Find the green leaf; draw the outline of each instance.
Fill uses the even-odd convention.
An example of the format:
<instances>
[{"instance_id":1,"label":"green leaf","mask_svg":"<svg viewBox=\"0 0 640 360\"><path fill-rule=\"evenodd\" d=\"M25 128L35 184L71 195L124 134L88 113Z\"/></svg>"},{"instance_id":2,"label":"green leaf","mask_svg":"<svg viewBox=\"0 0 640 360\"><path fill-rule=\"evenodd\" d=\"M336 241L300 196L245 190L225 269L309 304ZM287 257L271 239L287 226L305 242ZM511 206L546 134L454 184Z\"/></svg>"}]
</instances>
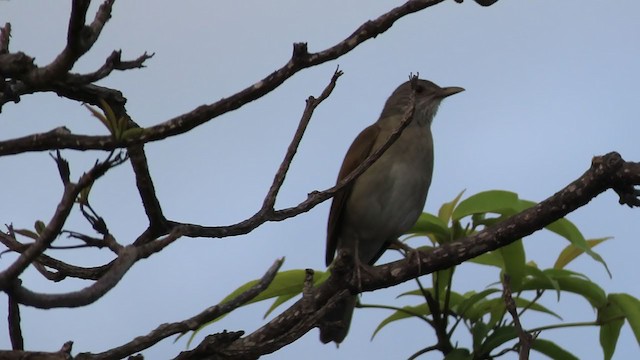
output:
<instances>
[{"instance_id":1,"label":"green leaf","mask_svg":"<svg viewBox=\"0 0 640 360\"><path fill-rule=\"evenodd\" d=\"M527 308L527 310L532 310L548 314L549 315L553 316L560 320L562 320L561 316L545 307L535 302L532 302L526 299L520 298L514 298L517 307L520 308Z\"/></svg>"},{"instance_id":2,"label":"green leaf","mask_svg":"<svg viewBox=\"0 0 640 360\"><path fill-rule=\"evenodd\" d=\"M492 330L485 323L481 321L477 321L470 330L472 334L473 343L473 347L474 351L480 348L490 330Z\"/></svg>"},{"instance_id":3,"label":"green leaf","mask_svg":"<svg viewBox=\"0 0 640 360\"><path fill-rule=\"evenodd\" d=\"M447 290L450 286L455 268L455 266L450 268L432 273L432 277L433 287L435 289L435 293L433 295L435 299L443 301Z\"/></svg>"},{"instance_id":4,"label":"green leaf","mask_svg":"<svg viewBox=\"0 0 640 360\"><path fill-rule=\"evenodd\" d=\"M269 286L261 293L243 306L258 302L266 299L284 297L289 296L293 297L302 292L307 271L300 269L279 272ZM241 286L225 297L220 303L222 304L235 298L257 284L261 280L252 280ZM188 346L199 331L211 324L220 320L226 316L225 314L203 325L192 333L188 342ZM314 284L324 281L328 276L328 272L314 271ZM273 306L266 313L273 311ZM279 302L276 306L280 304Z\"/></svg>"},{"instance_id":5,"label":"green leaf","mask_svg":"<svg viewBox=\"0 0 640 360\"><path fill-rule=\"evenodd\" d=\"M571 292L583 296L595 309L603 306L607 303L605 292L596 284L587 280L575 277L567 277L563 276L554 278L557 282L557 284L553 284L549 281L539 278L525 278L523 282L522 290L531 290L554 289L558 286L561 290Z\"/></svg>"},{"instance_id":6,"label":"green leaf","mask_svg":"<svg viewBox=\"0 0 640 360\"><path fill-rule=\"evenodd\" d=\"M506 308L504 302L502 298L494 299L488 301L487 303L492 305L489 310L490 317L487 326L491 328L497 327L498 324L503 320L506 313Z\"/></svg>"},{"instance_id":7,"label":"green leaf","mask_svg":"<svg viewBox=\"0 0 640 360\"><path fill-rule=\"evenodd\" d=\"M431 233L435 234L440 241L438 243L445 242L451 238L451 233L449 228L446 223L439 218L431 214L427 213L422 213L419 218L415 225L409 230L408 234L420 234Z\"/></svg>"},{"instance_id":8,"label":"green leaf","mask_svg":"<svg viewBox=\"0 0 640 360\"><path fill-rule=\"evenodd\" d=\"M265 313L263 317L263 319L267 318L277 307L289 300L297 296L299 294L295 293L291 293L291 294L284 295L277 297L269 308Z\"/></svg>"},{"instance_id":9,"label":"green leaf","mask_svg":"<svg viewBox=\"0 0 640 360\"><path fill-rule=\"evenodd\" d=\"M401 308L401 310L396 311L391 315L386 318L377 326L372 335L371 338L372 340L380 330L387 325L393 322L398 321L403 319L416 317L420 318L431 314L428 304L424 303L416 306L405 306Z\"/></svg>"},{"instance_id":10,"label":"green leaf","mask_svg":"<svg viewBox=\"0 0 640 360\"><path fill-rule=\"evenodd\" d=\"M94 183L92 183L82 189L78 195L77 199L76 197L76 202L83 205L88 205L89 203L89 197L93 184Z\"/></svg>"},{"instance_id":11,"label":"green leaf","mask_svg":"<svg viewBox=\"0 0 640 360\"><path fill-rule=\"evenodd\" d=\"M117 121L115 113L113 110L105 100L101 99L99 100L102 109L106 118L110 125L109 128L114 131L116 130L117 126L116 120Z\"/></svg>"},{"instance_id":12,"label":"green leaf","mask_svg":"<svg viewBox=\"0 0 640 360\"><path fill-rule=\"evenodd\" d=\"M124 140L132 138L137 138L141 136L144 132L144 129L139 127L133 127L124 131L122 135L122 139Z\"/></svg>"},{"instance_id":13,"label":"green leaf","mask_svg":"<svg viewBox=\"0 0 640 360\"><path fill-rule=\"evenodd\" d=\"M504 264L503 257L500 253L496 251L491 251L493 252L488 252L469 260L469 262L484 265L493 266L502 269L504 268Z\"/></svg>"},{"instance_id":14,"label":"green leaf","mask_svg":"<svg viewBox=\"0 0 640 360\"><path fill-rule=\"evenodd\" d=\"M456 308L452 306L452 310L456 312L458 315L464 319L467 319L473 322L474 321L478 320L478 317L472 318L466 315L475 312L476 314L479 312L473 310L478 302L482 301L484 299L489 295L501 291L497 289L490 288L482 291L478 293L472 292L463 295L464 300L462 300Z\"/></svg>"},{"instance_id":15,"label":"green leaf","mask_svg":"<svg viewBox=\"0 0 640 360\"><path fill-rule=\"evenodd\" d=\"M39 237L40 236L36 233L30 230L26 229L14 229L14 232L21 235L37 240Z\"/></svg>"},{"instance_id":16,"label":"green leaf","mask_svg":"<svg viewBox=\"0 0 640 360\"><path fill-rule=\"evenodd\" d=\"M526 266L525 252L521 239L497 250L502 256L504 264L504 271L510 276L510 286L513 292L519 291L521 285L525 275L525 264Z\"/></svg>"},{"instance_id":17,"label":"green leaf","mask_svg":"<svg viewBox=\"0 0 640 360\"><path fill-rule=\"evenodd\" d=\"M633 331L637 341L640 345L640 300L628 294L622 293L616 294L610 294L609 298L612 303L618 306L624 315L630 326Z\"/></svg>"},{"instance_id":18,"label":"green leaf","mask_svg":"<svg viewBox=\"0 0 640 360\"><path fill-rule=\"evenodd\" d=\"M45 230L46 226L44 222L40 220L36 220L34 224L34 227L38 235L41 235L44 230Z\"/></svg>"},{"instance_id":19,"label":"green leaf","mask_svg":"<svg viewBox=\"0 0 640 360\"><path fill-rule=\"evenodd\" d=\"M464 348L458 348L454 349L443 358L443 360L472 360L473 358L472 354L470 354L469 350Z\"/></svg>"},{"instance_id":20,"label":"green leaf","mask_svg":"<svg viewBox=\"0 0 640 360\"><path fill-rule=\"evenodd\" d=\"M584 253L584 250L572 244L570 244L562 250L555 263L553 268L559 269L563 268L572 261L579 256ZM612 239L612 237L605 237L596 239L586 240L587 246L591 249L597 245L607 240Z\"/></svg>"},{"instance_id":21,"label":"green leaf","mask_svg":"<svg viewBox=\"0 0 640 360\"><path fill-rule=\"evenodd\" d=\"M246 305L267 299L295 293L301 293L303 287L306 274L305 270L298 269L280 272L277 274L271 284L261 293L249 302ZM238 288L230 294L225 297L220 303L224 303L236 297L250 288L257 284L260 280L252 280ZM316 276L320 276L324 274L323 272L318 272L313 275L316 280Z\"/></svg>"},{"instance_id":22,"label":"green leaf","mask_svg":"<svg viewBox=\"0 0 640 360\"><path fill-rule=\"evenodd\" d=\"M603 265L610 277L611 274L606 263L601 256L592 250L582 234L574 224L565 218L556 221L546 226L545 228L563 237L571 242L577 249L581 250Z\"/></svg>"},{"instance_id":23,"label":"green leaf","mask_svg":"<svg viewBox=\"0 0 640 360\"><path fill-rule=\"evenodd\" d=\"M620 308L614 303L610 302L605 306L599 309L598 310L598 322L600 325L600 332L599 337L605 360L609 360L613 357L621 329L624 323L624 315Z\"/></svg>"},{"instance_id":24,"label":"green leaf","mask_svg":"<svg viewBox=\"0 0 640 360\"><path fill-rule=\"evenodd\" d=\"M543 339L538 338L534 340L532 345L532 349L545 355L555 360L580 360L569 352L559 346L553 342Z\"/></svg>"},{"instance_id":25,"label":"green leaf","mask_svg":"<svg viewBox=\"0 0 640 360\"><path fill-rule=\"evenodd\" d=\"M456 306L465 300L464 296L456 292L451 291L449 295L449 306L451 307ZM416 289L414 290L405 292L397 296L399 297L410 295L414 296L418 296L424 298L424 295L421 289ZM434 292L433 288L428 288L424 290L430 294L435 299L436 298ZM441 295L440 304L442 308L444 305L444 295Z\"/></svg>"},{"instance_id":26,"label":"green leaf","mask_svg":"<svg viewBox=\"0 0 640 360\"><path fill-rule=\"evenodd\" d=\"M549 268L542 271L547 275L550 276L555 279L555 278L564 277L575 277L582 278L582 279L590 281L590 279L585 275L584 274L569 270L565 269L559 269Z\"/></svg>"},{"instance_id":27,"label":"green leaf","mask_svg":"<svg viewBox=\"0 0 640 360\"><path fill-rule=\"evenodd\" d=\"M531 265L527 265L525 269L526 274L531 277L539 280L551 284L556 291L557 295L557 299L559 302L560 298L561 290L558 283L553 277L541 270L536 267Z\"/></svg>"},{"instance_id":28,"label":"green leaf","mask_svg":"<svg viewBox=\"0 0 640 360\"><path fill-rule=\"evenodd\" d=\"M111 133L113 132L109 122L107 118L104 114L90 106L86 104L83 105L91 112L93 116L100 120L101 122L109 131Z\"/></svg>"},{"instance_id":29,"label":"green leaf","mask_svg":"<svg viewBox=\"0 0 640 360\"><path fill-rule=\"evenodd\" d=\"M517 337L517 332L513 326L503 326L495 329L495 331L487 337L485 341L480 348L479 354L475 355L488 355L492 351L503 344Z\"/></svg>"},{"instance_id":30,"label":"green leaf","mask_svg":"<svg viewBox=\"0 0 640 360\"><path fill-rule=\"evenodd\" d=\"M517 206L518 201L518 197L516 193L499 190L493 190L489 191L481 192L461 201L452 213L452 220L457 221L467 216L480 213L495 213L505 215L511 215L516 213L515 207Z\"/></svg>"},{"instance_id":31,"label":"green leaf","mask_svg":"<svg viewBox=\"0 0 640 360\"><path fill-rule=\"evenodd\" d=\"M487 314L491 314L491 320L487 323L489 327L492 327L501 320L506 310L503 298L499 297L497 298L489 299L484 301L482 300L477 301L477 305L471 308L467 311L468 319L478 319ZM513 298L517 308L526 308L530 310L541 312L555 317L561 319L559 315L545 307L537 303L532 302L526 299L525 298Z\"/></svg>"},{"instance_id":32,"label":"green leaf","mask_svg":"<svg viewBox=\"0 0 640 360\"><path fill-rule=\"evenodd\" d=\"M440 207L438 214L438 218L444 222L447 225L452 218L452 214L454 210L454 209L460 200L465 191L466 190L462 190L451 202L445 203Z\"/></svg>"}]
</instances>

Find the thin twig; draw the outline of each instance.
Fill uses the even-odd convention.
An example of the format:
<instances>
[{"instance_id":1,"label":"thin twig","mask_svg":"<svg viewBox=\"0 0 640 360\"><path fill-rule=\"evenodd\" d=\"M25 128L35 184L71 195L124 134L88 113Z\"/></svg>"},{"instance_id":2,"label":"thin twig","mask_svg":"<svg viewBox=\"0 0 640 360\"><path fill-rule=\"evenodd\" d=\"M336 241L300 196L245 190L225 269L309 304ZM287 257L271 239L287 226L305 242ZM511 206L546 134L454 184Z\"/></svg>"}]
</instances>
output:
<instances>
[{"instance_id":1,"label":"thin twig","mask_svg":"<svg viewBox=\"0 0 640 360\"><path fill-rule=\"evenodd\" d=\"M259 213L270 212L272 211L279 191L284 181L289 168L294 157L307 127L315 110L331 93L335 87L337 80L344 73L338 69L336 69L329 83L317 99L311 96L307 99L305 109L301 118L297 129L277 172L274 177L273 182L264 200L263 205Z\"/></svg>"},{"instance_id":2,"label":"thin twig","mask_svg":"<svg viewBox=\"0 0 640 360\"><path fill-rule=\"evenodd\" d=\"M524 330L520 321L515 302L512 296L510 285L510 276L504 273L502 282L503 286L503 299L505 303L505 307L513 319L514 324L519 340L519 360L528 360L529 358L530 350L534 339L531 333Z\"/></svg>"},{"instance_id":3,"label":"thin twig","mask_svg":"<svg viewBox=\"0 0 640 360\"><path fill-rule=\"evenodd\" d=\"M52 218L42 231L38 239L23 252L21 254L16 261L0 273L0 289L4 290L13 285L13 281L40 255L47 249L60 233L65 222L80 192L106 173L110 169L122 163L124 159L119 153L116 157L109 156L104 162L98 162L87 172L81 176L77 184L70 183L66 185L62 197Z\"/></svg>"},{"instance_id":4,"label":"thin twig","mask_svg":"<svg viewBox=\"0 0 640 360\"><path fill-rule=\"evenodd\" d=\"M0 27L0 55L5 54L9 52L9 46L11 34L11 24L7 22L3 27Z\"/></svg>"}]
</instances>

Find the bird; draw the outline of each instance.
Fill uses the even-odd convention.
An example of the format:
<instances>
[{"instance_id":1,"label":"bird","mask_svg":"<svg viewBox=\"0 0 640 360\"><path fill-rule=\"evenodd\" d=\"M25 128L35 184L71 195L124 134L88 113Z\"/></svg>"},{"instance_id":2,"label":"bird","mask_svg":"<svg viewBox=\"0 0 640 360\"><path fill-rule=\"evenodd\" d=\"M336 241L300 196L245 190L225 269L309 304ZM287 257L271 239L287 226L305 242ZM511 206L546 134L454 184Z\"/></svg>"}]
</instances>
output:
<instances>
[{"instance_id":1,"label":"bird","mask_svg":"<svg viewBox=\"0 0 640 360\"><path fill-rule=\"evenodd\" d=\"M356 267L372 266L382 255L387 248L414 225L423 210L432 178L434 155L431 124L443 98L465 91L460 87L441 87L430 81L416 78L399 85L387 100L377 121L363 130L355 139L346 154L339 172L337 182L346 177L373 152L384 144L390 135L400 126L411 103L412 92L414 109L413 116L398 138L373 164L351 183L336 193L331 204L327 226L326 265L330 266L337 251L346 251L354 257ZM355 294L341 300L319 320L320 340L324 343L334 342L339 345L347 335L357 299Z\"/></svg>"}]
</instances>

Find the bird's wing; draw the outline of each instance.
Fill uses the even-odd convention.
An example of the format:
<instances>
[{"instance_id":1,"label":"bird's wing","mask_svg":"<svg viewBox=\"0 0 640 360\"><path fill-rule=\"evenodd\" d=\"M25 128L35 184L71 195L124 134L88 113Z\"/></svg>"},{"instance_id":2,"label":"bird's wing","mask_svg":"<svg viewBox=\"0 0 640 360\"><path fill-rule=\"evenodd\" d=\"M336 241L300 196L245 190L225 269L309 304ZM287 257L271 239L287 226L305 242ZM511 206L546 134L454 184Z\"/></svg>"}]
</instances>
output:
<instances>
[{"instance_id":1,"label":"bird's wing","mask_svg":"<svg viewBox=\"0 0 640 360\"><path fill-rule=\"evenodd\" d=\"M373 124L362 131L356 138L348 150L340 170L337 181L338 182L347 176L360 164L364 161L371 152L379 134L380 128L377 124ZM348 198L351 192L352 182L349 186L343 187L340 191L336 193L333 199L329 215L327 231L326 258L326 263L327 267L332 261L338 244L338 237L342 219L342 214Z\"/></svg>"}]
</instances>

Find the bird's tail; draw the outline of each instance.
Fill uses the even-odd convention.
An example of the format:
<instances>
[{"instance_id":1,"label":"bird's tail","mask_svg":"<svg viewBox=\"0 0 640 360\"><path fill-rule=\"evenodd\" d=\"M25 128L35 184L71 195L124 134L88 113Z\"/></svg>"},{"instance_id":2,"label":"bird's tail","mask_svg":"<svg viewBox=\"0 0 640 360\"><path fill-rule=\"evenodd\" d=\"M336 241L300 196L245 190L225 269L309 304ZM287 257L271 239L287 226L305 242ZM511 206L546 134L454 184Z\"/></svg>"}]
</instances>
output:
<instances>
[{"instance_id":1,"label":"bird's tail","mask_svg":"<svg viewBox=\"0 0 640 360\"><path fill-rule=\"evenodd\" d=\"M332 310L330 310L320 322L319 326L320 334L320 340L325 344L333 341L337 344L341 343L347 335L357 299L357 296L348 296L338 302Z\"/></svg>"}]
</instances>

